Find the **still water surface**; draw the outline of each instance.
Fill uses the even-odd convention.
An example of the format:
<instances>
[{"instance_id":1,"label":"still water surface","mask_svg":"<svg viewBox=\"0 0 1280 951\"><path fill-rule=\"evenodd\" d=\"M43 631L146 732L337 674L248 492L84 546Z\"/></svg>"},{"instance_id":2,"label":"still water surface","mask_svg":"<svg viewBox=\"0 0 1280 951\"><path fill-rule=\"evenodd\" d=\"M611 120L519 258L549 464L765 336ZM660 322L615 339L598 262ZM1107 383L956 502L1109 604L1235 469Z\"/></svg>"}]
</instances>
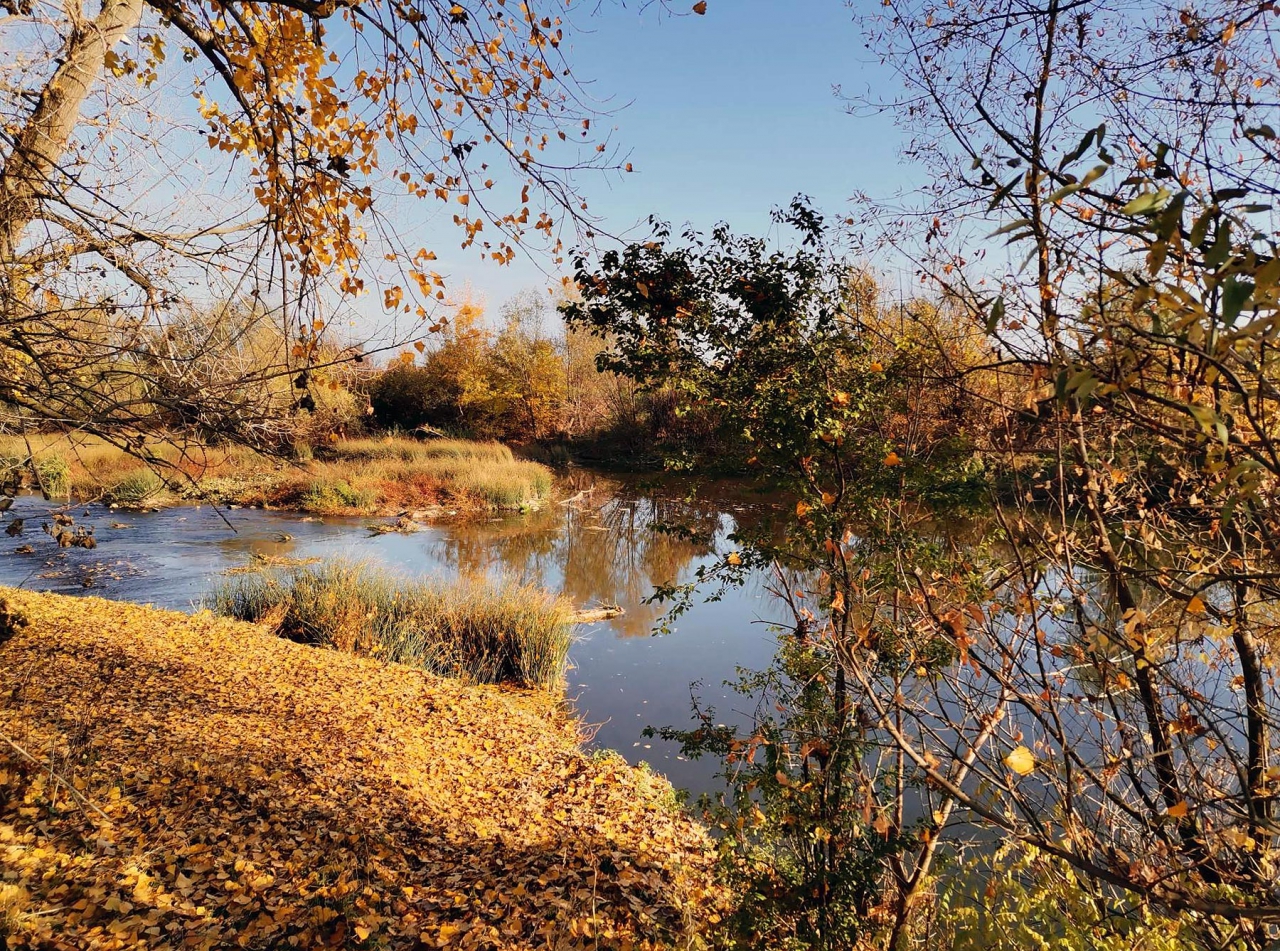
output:
<instances>
[{"instance_id":1,"label":"still water surface","mask_svg":"<svg viewBox=\"0 0 1280 951\"><path fill-rule=\"evenodd\" d=\"M183 610L197 607L224 570L246 564L254 553L294 558L341 557L381 564L415 575L447 577L473 573L530 581L565 594L578 607L617 603L626 613L619 618L579 628L567 678L569 700L595 735L594 746L617 749L632 763L644 761L693 794L721 789L714 760L687 761L674 744L641 736L645 726L689 725L692 690L716 708L718 721L744 721L749 701L722 686L739 668L766 667L777 645L766 619L779 616L762 584L727 592L720 602L698 603L665 634L653 635L664 608L643 603L657 585L686 580L728 546L727 534L761 502L729 486L699 489L697 500L688 500L689 486L667 480L659 484L576 473L561 493L577 499L530 515L477 522L439 523L412 534L371 534L368 519L309 517L293 513L189 506L144 513L111 512L99 505L71 507L78 524L95 527L97 550L58 549L39 526L54 506L32 495L19 498L7 516L26 519L25 533L13 540L0 535L0 584L112 598ZM702 538L695 542L652 530L655 522L696 526ZM23 544L32 546L31 554L14 553Z\"/></svg>"}]
</instances>

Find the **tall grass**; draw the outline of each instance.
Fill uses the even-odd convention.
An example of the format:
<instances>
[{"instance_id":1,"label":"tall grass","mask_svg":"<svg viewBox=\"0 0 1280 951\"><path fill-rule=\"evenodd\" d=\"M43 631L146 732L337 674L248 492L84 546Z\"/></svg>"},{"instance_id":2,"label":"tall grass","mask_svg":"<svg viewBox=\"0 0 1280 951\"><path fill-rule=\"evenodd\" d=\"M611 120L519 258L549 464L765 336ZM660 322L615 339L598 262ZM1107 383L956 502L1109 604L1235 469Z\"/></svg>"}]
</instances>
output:
<instances>
[{"instance_id":1,"label":"tall grass","mask_svg":"<svg viewBox=\"0 0 1280 951\"><path fill-rule=\"evenodd\" d=\"M178 492L197 497L205 493L221 502L294 508L325 514L364 514L443 503L468 508L516 509L535 506L551 494L551 472L539 463L518 459L501 443L458 440L421 441L391 437L348 440L311 447L312 459L299 447L295 466L236 447L209 449L176 446L159 438L147 451L177 469L164 475ZM147 464L97 437L70 438L43 433L31 440L41 474L50 493L135 504L156 502L163 488ZM7 472L18 473L28 454L21 438L0 437L0 480Z\"/></svg>"},{"instance_id":2,"label":"tall grass","mask_svg":"<svg viewBox=\"0 0 1280 951\"><path fill-rule=\"evenodd\" d=\"M498 442L445 439L422 441L404 438L387 437L380 439L370 438L349 440L315 447L316 458L338 461L358 461L385 460L409 463L420 463L439 460L450 460L476 463L507 464L517 461L508 447Z\"/></svg>"},{"instance_id":3,"label":"tall grass","mask_svg":"<svg viewBox=\"0 0 1280 951\"><path fill-rule=\"evenodd\" d=\"M311 482L301 496L300 505L304 510L322 514L339 513L352 509L363 511L371 509L378 501L376 493L369 488L357 489L344 479L316 479Z\"/></svg>"},{"instance_id":4,"label":"tall grass","mask_svg":"<svg viewBox=\"0 0 1280 951\"><path fill-rule=\"evenodd\" d=\"M140 506L155 500L164 493L166 485L159 475L150 469L144 468L128 471L113 483L105 488L102 498L105 501L127 506Z\"/></svg>"},{"instance_id":5,"label":"tall grass","mask_svg":"<svg viewBox=\"0 0 1280 951\"><path fill-rule=\"evenodd\" d=\"M546 499L551 493L552 476L549 470L537 463L516 458L508 447L499 443L447 439L420 441L400 438L346 440L340 443L316 447L316 457L337 473L345 475L352 486L371 481L381 481L389 495L395 482L426 487L433 484L456 498L472 498L492 508L515 509Z\"/></svg>"},{"instance_id":6,"label":"tall grass","mask_svg":"<svg viewBox=\"0 0 1280 951\"><path fill-rule=\"evenodd\" d=\"M51 495L65 495L70 485L71 466L62 455L54 453L41 454L37 452L34 459L34 475L32 471L31 457L23 450L14 452L6 451L0 454L0 483L7 485L25 485L32 488L41 487Z\"/></svg>"},{"instance_id":7,"label":"tall grass","mask_svg":"<svg viewBox=\"0 0 1280 951\"><path fill-rule=\"evenodd\" d=\"M451 582L409 579L362 563L333 561L236 576L217 586L208 603L217 614L269 625L277 634L293 640L419 666L439 674L485 683L509 682L552 689L559 688L572 635L571 608L568 602L533 586L470 580Z\"/></svg>"}]
</instances>

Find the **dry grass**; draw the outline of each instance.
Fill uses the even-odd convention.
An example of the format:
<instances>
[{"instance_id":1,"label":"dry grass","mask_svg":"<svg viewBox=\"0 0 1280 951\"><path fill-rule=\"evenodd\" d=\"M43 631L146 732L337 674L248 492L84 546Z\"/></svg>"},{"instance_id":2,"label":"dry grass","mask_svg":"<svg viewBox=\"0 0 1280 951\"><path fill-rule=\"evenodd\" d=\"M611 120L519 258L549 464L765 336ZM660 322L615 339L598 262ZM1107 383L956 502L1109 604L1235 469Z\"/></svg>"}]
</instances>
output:
<instances>
[{"instance_id":1,"label":"dry grass","mask_svg":"<svg viewBox=\"0 0 1280 951\"><path fill-rule=\"evenodd\" d=\"M253 505L330 514L369 515L440 505L466 510L518 510L536 507L551 495L551 473L545 466L515 458L508 448L498 443L451 440L423 442L403 438L357 439L320 445L305 453L313 458L291 463L236 448L181 447L161 440L148 449L160 463L153 472L145 463L96 437L77 438L43 435L31 440L37 461L49 490L81 500L100 500L125 505L148 505L203 496L225 504ZM4 437L0 439L0 476L20 466L28 454L22 438Z\"/></svg>"},{"instance_id":2,"label":"dry grass","mask_svg":"<svg viewBox=\"0 0 1280 951\"><path fill-rule=\"evenodd\" d=\"M218 586L208 603L217 614L263 624L291 640L423 667L437 674L460 677L478 683L510 683L554 689L561 686L565 662L572 639L572 607L566 600L529 585L490 583L481 578L456 581L416 580L360 563L333 561L230 577Z\"/></svg>"}]
</instances>

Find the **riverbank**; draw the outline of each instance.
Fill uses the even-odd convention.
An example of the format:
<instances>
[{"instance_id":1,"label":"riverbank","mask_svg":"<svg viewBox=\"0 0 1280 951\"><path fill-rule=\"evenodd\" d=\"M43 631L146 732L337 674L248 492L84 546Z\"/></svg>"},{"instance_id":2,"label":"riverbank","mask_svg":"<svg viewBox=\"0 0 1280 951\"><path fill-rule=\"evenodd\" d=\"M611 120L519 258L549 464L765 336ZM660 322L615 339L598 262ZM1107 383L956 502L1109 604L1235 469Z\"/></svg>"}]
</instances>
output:
<instances>
[{"instance_id":1,"label":"riverbank","mask_svg":"<svg viewBox=\"0 0 1280 951\"><path fill-rule=\"evenodd\" d=\"M577 948L686 946L720 911L712 847L704 832L677 808L668 783L611 755L590 757L579 749L577 728L548 693L461 684L410 668L291 643L244 623L104 601L0 590L26 622L0 646L0 680L15 688L0 700L0 733L22 750L0 741L0 924L11 947L77 947L269 945L377 947Z\"/></svg>"},{"instance_id":2,"label":"riverbank","mask_svg":"<svg viewBox=\"0 0 1280 951\"><path fill-rule=\"evenodd\" d=\"M207 500L218 504L268 508L328 515L393 515L406 511L437 515L513 511L538 507L551 496L552 473L545 465L517 458L501 443L443 439L423 441L399 437L352 439L298 448L295 459L271 458L237 447L182 446L160 439L144 449L153 459L151 465L96 437L70 438L50 435L31 438L31 452L21 437L0 437L0 482L12 488L14 483L80 502L100 501L126 508L154 507L181 501Z\"/></svg>"}]
</instances>

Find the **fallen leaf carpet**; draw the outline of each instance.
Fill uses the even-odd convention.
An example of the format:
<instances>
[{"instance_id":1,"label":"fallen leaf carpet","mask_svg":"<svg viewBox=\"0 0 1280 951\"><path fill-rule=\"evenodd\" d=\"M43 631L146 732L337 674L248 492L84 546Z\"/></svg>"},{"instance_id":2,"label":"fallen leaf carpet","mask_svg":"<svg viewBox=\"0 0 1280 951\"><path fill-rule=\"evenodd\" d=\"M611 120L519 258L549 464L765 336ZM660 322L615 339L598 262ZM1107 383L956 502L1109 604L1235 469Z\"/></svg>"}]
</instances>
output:
<instances>
[{"instance_id":1,"label":"fallen leaf carpet","mask_svg":"<svg viewBox=\"0 0 1280 951\"><path fill-rule=\"evenodd\" d=\"M25 618L0 645L0 948L479 948L486 949L699 947L701 931L719 918L725 896L715 882L713 847L703 830L676 808L667 782L614 756L583 753L578 728L548 693L463 684L418 670L284 641L253 625L114 602L0 589L12 617Z\"/></svg>"}]
</instances>

